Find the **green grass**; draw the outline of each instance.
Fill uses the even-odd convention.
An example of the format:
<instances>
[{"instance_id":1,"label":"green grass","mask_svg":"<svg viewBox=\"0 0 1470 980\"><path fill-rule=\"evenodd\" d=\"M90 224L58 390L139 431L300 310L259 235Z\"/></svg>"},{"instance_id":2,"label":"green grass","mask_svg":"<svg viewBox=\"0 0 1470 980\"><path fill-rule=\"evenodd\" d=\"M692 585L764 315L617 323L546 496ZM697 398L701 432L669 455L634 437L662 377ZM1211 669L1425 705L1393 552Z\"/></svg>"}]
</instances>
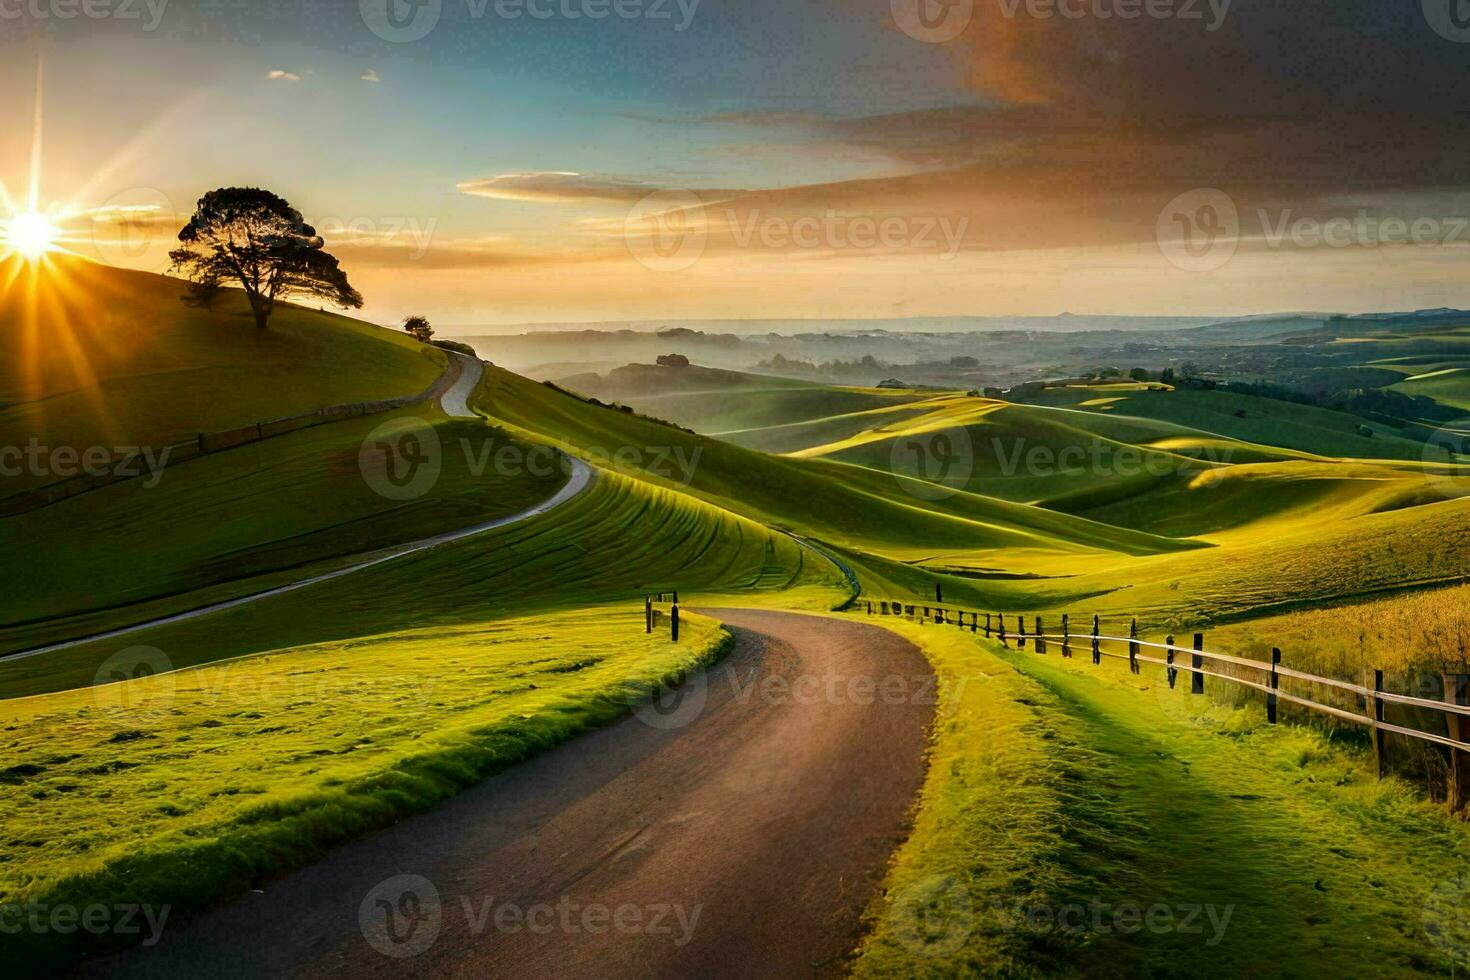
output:
<instances>
[{"instance_id":1,"label":"green grass","mask_svg":"<svg viewBox=\"0 0 1470 980\"><path fill-rule=\"evenodd\" d=\"M1293 976L1348 975L1400 976L1445 975L1465 957L1464 934L1442 897L1470 852L1470 831L1397 780L1376 781L1362 750L1292 726L1265 727L1259 704L1237 712L1208 703L1196 705L1149 673L1135 679L1117 668L996 649L953 629L888 621L883 624L921 644L941 675L942 699L922 805L913 834L899 851L854 970L857 976L1173 976L1218 974ZM1171 909L1154 915L1159 928L1122 934L1114 917L1122 907ZM1203 914L1200 933L1180 931L1182 915L1191 906L1215 906L1218 928ZM1435 945L1425 921L1454 929L1453 942ZM1057 929L1055 915L1069 907L1068 923L1081 928ZM1093 908L1109 909L1099 930Z\"/></svg>"},{"instance_id":2,"label":"green grass","mask_svg":"<svg viewBox=\"0 0 1470 980\"><path fill-rule=\"evenodd\" d=\"M1036 548L1064 553L1114 552L1137 555L1185 550L1198 546L962 491L938 494L925 482L856 465L766 455L612 410L593 406L503 370L491 368L475 406L496 422L518 430L529 439L557 444L573 452L608 458L623 453L626 471L654 484L677 488L764 524L787 528L839 546L908 559L946 549Z\"/></svg>"},{"instance_id":3,"label":"green grass","mask_svg":"<svg viewBox=\"0 0 1470 980\"><path fill-rule=\"evenodd\" d=\"M1457 362L1433 366L1428 366L1399 382L1392 385L1392 389L1413 396L1428 396L1441 403L1470 412L1470 370Z\"/></svg>"},{"instance_id":4,"label":"green grass","mask_svg":"<svg viewBox=\"0 0 1470 980\"><path fill-rule=\"evenodd\" d=\"M199 604L189 594L210 587L250 581L275 572L291 572L515 513L552 496L567 479L562 472L502 472L491 466L477 473L479 461L507 447L522 453L527 447L476 420L447 420L436 409L423 407L320 426L166 467L154 486L141 478L105 487L30 512L0 519L0 550L29 556L27 575L0 595L0 636L24 623L27 646L74 635L81 616L91 631L137 621L138 605L158 600L183 610ZM415 419L434 426L442 450L440 475L432 493L412 500L396 501L377 493L363 475L358 454L370 432L391 419Z\"/></svg>"},{"instance_id":5,"label":"green grass","mask_svg":"<svg viewBox=\"0 0 1470 980\"><path fill-rule=\"evenodd\" d=\"M170 906L175 917L205 906L318 856L335 843L418 811L579 732L618 717L657 687L717 658L728 646L729 634L708 618L688 614L677 646L662 631L645 636L641 603L465 625L457 629L410 630L283 650L211 666L0 704L0 742L6 750L0 798L0 904L110 904L131 902ZM13 968L53 966L119 938L53 931L8 937L6 959Z\"/></svg>"},{"instance_id":6,"label":"green grass","mask_svg":"<svg viewBox=\"0 0 1470 980\"><path fill-rule=\"evenodd\" d=\"M692 596L755 593L799 589L810 605L821 592L830 606L847 594L837 567L781 534L681 494L603 471L585 492L548 514L300 590L189 621L151 628L118 639L95 641L50 654L0 663L0 693L7 697L91 685L99 666L121 650L139 644L161 648L176 666L189 666L266 650L416 628L450 628L501 617L557 614L593 603L630 600L647 591L676 588ZM189 594L190 607L240 591L248 584L265 586L280 580L280 574ZM76 635L87 635L90 617L76 619ZM155 603L137 607L140 614L164 609ZM6 643L21 647L13 630Z\"/></svg>"},{"instance_id":7,"label":"green grass","mask_svg":"<svg viewBox=\"0 0 1470 980\"><path fill-rule=\"evenodd\" d=\"M784 436L768 429L785 430L794 424L819 423L827 418L868 411L888 411L929 396L912 391L825 385L805 381L696 366L681 368L631 364L602 375L582 374L558 382L581 395L629 405L640 413L662 419L751 448L774 452Z\"/></svg>"},{"instance_id":8,"label":"green grass","mask_svg":"<svg viewBox=\"0 0 1470 980\"><path fill-rule=\"evenodd\" d=\"M0 265L0 431L48 446L165 446L209 432L340 404L418 394L444 371L445 355L402 334L346 317L290 305L279 305L267 331L256 330L241 292L227 289L210 312L180 302L185 284L178 280L57 257L35 273L14 257ZM28 474L4 479L6 493L55 479Z\"/></svg>"}]
</instances>

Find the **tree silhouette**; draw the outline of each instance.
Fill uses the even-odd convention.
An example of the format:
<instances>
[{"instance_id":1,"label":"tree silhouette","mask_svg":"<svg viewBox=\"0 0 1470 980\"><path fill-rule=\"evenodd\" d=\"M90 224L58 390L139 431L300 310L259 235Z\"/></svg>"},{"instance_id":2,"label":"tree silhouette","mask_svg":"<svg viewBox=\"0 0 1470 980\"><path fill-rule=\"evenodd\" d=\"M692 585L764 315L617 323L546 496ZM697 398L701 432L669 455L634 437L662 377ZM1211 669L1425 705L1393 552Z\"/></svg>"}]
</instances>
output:
<instances>
[{"instance_id":1,"label":"tree silhouette","mask_svg":"<svg viewBox=\"0 0 1470 980\"><path fill-rule=\"evenodd\" d=\"M421 315L412 315L405 318L403 322L403 329L421 342L428 343L433 336L434 331L427 318Z\"/></svg>"},{"instance_id":2,"label":"tree silhouette","mask_svg":"<svg viewBox=\"0 0 1470 980\"><path fill-rule=\"evenodd\" d=\"M274 193L256 188L220 188L202 196L190 221L179 232L180 247L169 252L174 269L192 282L195 302L210 298L224 284L238 284L246 292L257 327L264 330L277 302L295 296L317 297L339 307L361 308L362 296L350 285L337 260L323 249L323 241L295 208Z\"/></svg>"}]
</instances>

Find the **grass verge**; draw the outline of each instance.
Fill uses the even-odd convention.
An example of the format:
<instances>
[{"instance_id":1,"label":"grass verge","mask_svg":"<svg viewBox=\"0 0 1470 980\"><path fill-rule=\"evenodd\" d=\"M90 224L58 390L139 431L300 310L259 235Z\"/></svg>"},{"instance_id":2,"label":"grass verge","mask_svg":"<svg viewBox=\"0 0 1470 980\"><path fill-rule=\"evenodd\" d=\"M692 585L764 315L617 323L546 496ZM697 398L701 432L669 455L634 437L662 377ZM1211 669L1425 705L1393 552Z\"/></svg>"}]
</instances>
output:
<instances>
[{"instance_id":1,"label":"grass verge","mask_svg":"<svg viewBox=\"0 0 1470 980\"><path fill-rule=\"evenodd\" d=\"M392 634L311 646L93 688L6 702L0 708L5 756L27 762L1 770L0 913L19 921L26 906L85 908L130 903L180 915L211 905L275 874L307 863L335 844L419 811L572 736L620 716L653 690L721 657L731 636L713 619L687 614L681 644L643 634L641 609L600 607L540 618ZM18 967L50 968L139 939L107 933L23 930L6 938L7 960Z\"/></svg>"},{"instance_id":2,"label":"grass verge","mask_svg":"<svg viewBox=\"0 0 1470 980\"><path fill-rule=\"evenodd\" d=\"M1237 710L1172 689L1150 672L1134 678L1124 668L999 649L956 629L885 620L884 625L920 644L940 675L942 698L927 781L912 835L895 857L885 893L870 912L872 928L854 963L857 976L1207 976L1226 962L1237 975L1443 976L1465 965L1470 939L1461 918L1470 838L1464 826L1398 780L1376 781L1363 754L1311 729L1266 725L1259 703Z\"/></svg>"}]
</instances>

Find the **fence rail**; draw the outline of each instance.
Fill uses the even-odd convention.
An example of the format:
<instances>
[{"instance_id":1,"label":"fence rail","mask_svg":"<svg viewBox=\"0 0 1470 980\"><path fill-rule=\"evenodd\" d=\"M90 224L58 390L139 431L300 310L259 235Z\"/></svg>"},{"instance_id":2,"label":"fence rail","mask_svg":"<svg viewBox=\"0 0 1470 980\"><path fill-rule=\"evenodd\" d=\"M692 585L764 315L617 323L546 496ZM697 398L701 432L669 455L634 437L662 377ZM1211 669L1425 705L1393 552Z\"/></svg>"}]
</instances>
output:
<instances>
[{"instance_id":1,"label":"fence rail","mask_svg":"<svg viewBox=\"0 0 1470 980\"><path fill-rule=\"evenodd\" d=\"M1067 615L1061 615L1061 632L1048 632L1041 616L1033 616L1034 628L1028 633L1025 615L1009 614L1011 629L1007 629L1007 614L986 612L942 602L942 596L932 604L906 599L863 597L868 615L900 615L922 623L949 624L999 640L1004 646L1014 640L1020 650L1030 641L1038 654L1046 653L1048 643L1059 643L1062 657L1072 657L1073 644L1088 644L1094 664L1105 657L1127 661L1135 674L1143 662L1165 668L1171 689L1180 671L1191 675L1190 693L1203 694L1205 678L1214 678L1264 693L1269 723L1276 723L1278 700L1369 728L1381 777L1386 771L1385 735L1391 733L1448 749L1448 785L1451 805L1457 809L1470 800L1470 721L1470 674L1443 674L1443 701L1383 690L1383 670L1373 670L1373 686L1318 675L1282 666L1280 649L1272 648L1269 662L1204 649L1204 633L1194 633L1192 647L1176 644L1171 634L1163 643L1140 638L1136 619L1132 619L1128 636L1103 633L1098 616L1092 616L1092 632L1072 633ZM1386 703L1444 714L1448 735L1389 722L1383 716ZM1282 678L1306 684L1318 684L1362 699L1362 711L1355 711L1280 689ZM1260 673L1259 679L1206 668L1206 661ZM1126 644L1127 650L1104 649L1104 645ZM1163 657L1145 655L1143 649L1165 652Z\"/></svg>"}]
</instances>

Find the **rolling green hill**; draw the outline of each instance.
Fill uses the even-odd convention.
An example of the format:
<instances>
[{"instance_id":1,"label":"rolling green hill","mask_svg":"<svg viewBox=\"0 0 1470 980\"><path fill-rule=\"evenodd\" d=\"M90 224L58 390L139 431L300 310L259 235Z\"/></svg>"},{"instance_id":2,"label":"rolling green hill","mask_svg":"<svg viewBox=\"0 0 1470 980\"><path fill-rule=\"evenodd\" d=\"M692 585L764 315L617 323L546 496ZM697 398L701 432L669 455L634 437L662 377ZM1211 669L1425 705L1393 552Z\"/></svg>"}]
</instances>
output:
<instances>
[{"instance_id":1,"label":"rolling green hill","mask_svg":"<svg viewBox=\"0 0 1470 980\"><path fill-rule=\"evenodd\" d=\"M181 303L185 285L178 279L102 266L80 259L57 257L34 269L14 257L0 263L0 432L21 434L47 446L167 446L197 435L336 405L420 394L444 371L446 355L403 334L346 317L282 303L265 331L255 329L242 293L226 289L210 311Z\"/></svg>"},{"instance_id":2,"label":"rolling green hill","mask_svg":"<svg viewBox=\"0 0 1470 980\"><path fill-rule=\"evenodd\" d=\"M779 435L767 434L769 429L824 421L833 417L894 410L929 397L925 393L895 389L861 388L816 384L812 382L691 365L683 367L630 364L602 374L581 374L557 380L560 386L587 397L626 404L642 414L663 419L736 444L766 451L787 451Z\"/></svg>"}]
</instances>

